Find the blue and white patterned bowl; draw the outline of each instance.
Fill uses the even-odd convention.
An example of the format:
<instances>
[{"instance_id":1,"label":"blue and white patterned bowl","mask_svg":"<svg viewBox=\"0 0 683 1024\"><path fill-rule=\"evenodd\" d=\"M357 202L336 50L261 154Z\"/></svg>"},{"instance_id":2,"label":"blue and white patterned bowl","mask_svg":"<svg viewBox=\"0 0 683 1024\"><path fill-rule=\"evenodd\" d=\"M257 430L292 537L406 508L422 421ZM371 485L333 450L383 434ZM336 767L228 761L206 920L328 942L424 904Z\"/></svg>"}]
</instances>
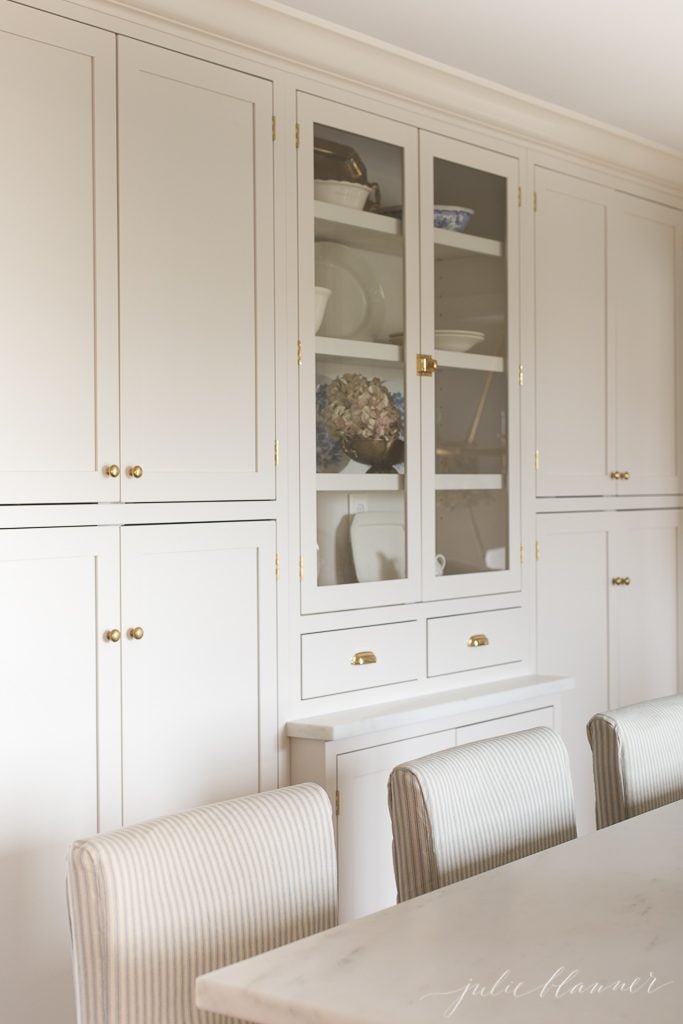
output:
<instances>
[{"instance_id":1,"label":"blue and white patterned bowl","mask_svg":"<svg viewBox=\"0 0 683 1024\"><path fill-rule=\"evenodd\" d=\"M473 209L460 206L438 205L434 205L434 226L438 228L454 231L465 231L474 213Z\"/></svg>"}]
</instances>

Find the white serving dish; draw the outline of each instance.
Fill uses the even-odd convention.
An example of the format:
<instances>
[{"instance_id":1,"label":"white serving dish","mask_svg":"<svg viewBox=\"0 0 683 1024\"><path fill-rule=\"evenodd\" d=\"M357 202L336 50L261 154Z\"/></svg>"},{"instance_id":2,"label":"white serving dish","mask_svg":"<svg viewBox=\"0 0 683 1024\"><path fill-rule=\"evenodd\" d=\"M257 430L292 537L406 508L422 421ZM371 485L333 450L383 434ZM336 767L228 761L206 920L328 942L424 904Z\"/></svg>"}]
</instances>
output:
<instances>
[{"instance_id":1,"label":"white serving dish","mask_svg":"<svg viewBox=\"0 0 683 1024\"><path fill-rule=\"evenodd\" d=\"M481 332L461 330L437 330L435 333L435 347L444 351L459 352L466 352L485 341L485 334Z\"/></svg>"},{"instance_id":2,"label":"white serving dish","mask_svg":"<svg viewBox=\"0 0 683 1024\"><path fill-rule=\"evenodd\" d=\"M329 299L332 293L330 288L319 286L315 286L315 332L317 333L321 325L324 318Z\"/></svg>"},{"instance_id":3,"label":"white serving dish","mask_svg":"<svg viewBox=\"0 0 683 1024\"><path fill-rule=\"evenodd\" d=\"M402 512L357 512L352 518L350 529L350 540L353 560L358 582L371 582L405 578L406 553L404 548L406 543L404 517Z\"/></svg>"},{"instance_id":4,"label":"white serving dish","mask_svg":"<svg viewBox=\"0 0 683 1024\"><path fill-rule=\"evenodd\" d=\"M363 184L343 181L314 179L314 199L359 210L363 210L367 201L368 196L372 190L372 187Z\"/></svg>"},{"instance_id":5,"label":"white serving dish","mask_svg":"<svg viewBox=\"0 0 683 1024\"><path fill-rule=\"evenodd\" d=\"M321 286L330 289L331 293L319 332L328 337L373 341L381 335L386 315L386 305L385 294L370 261L366 258L367 254L335 242L320 241L315 243L315 273L316 287Z\"/></svg>"}]
</instances>

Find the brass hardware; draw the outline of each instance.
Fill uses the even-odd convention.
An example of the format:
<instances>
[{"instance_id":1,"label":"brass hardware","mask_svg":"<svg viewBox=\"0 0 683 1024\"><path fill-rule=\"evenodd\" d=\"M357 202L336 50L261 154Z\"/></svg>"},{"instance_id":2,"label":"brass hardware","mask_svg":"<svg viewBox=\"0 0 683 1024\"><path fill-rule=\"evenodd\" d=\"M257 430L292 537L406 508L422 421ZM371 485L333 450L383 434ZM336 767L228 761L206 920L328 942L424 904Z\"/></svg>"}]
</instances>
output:
<instances>
[{"instance_id":1,"label":"brass hardware","mask_svg":"<svg viewBox=\"0 0 683 1024\"><path fill-rule=\"evenodd\" d=\"M278 581L280 577L280 558L279 554L275 554L275 577Z\"/></svg>"},{"instance_id":2,"label":"brass hardware","mask_svg":"<svg viewBox=\"0 0 683 1024\"><path fill-rule=\"evenodd\" d=\"M339 790L335 790L335 815L339 817L340 811L340 794Z\"/></svg>"},{"instance_id":3,"label":"brass hardware","mask_svg":"<svg viewBox=\"0 0 683 1024\"><path fill-rule=\"evenodd\" d=\"M540 558L540 543L536 540L535 547L535 559L538 561Z\"/></svg>"},{"instance_id":4,"label":"brass hardware","mask_svg":"<svg viewBox=\"0 0 683 1024\"><path fill-rule=\"evenodd\" d=\"M631 582L630 578L628 577L624 577L622 581L623 585L628 586L630 586Z\"/></svg>"},{"instance_id":5,"label":"brass hardware","mask_svg":"<svg viewBox=\"0 0 683 1024\"><path fill-rule=\"evenodd\" d=\"M422 376L431 376L438 368L438 361L431 356L424 354L418 354L416 358L417 370L417 375Z\"/></svg>"},{"instance_id":6,"label":"brass hardware","mask_svg":"<svg viewBox=\"0 0 683 1024\"><path fill-rule=\"evenodd\" d=\"M489 644L489 638L484 634L474 634L467 639L467 646L471 648L476 648L490 645Z\"/></svg>"},{"instance_id":7,"label":"brass hardware","mask_svg":"<svg viewBox=\"0 0 683 1024\"><path fill-rule=\"evenodd\" d=\"M304 581L304 560L302 555L299 559L299 577L300 581Z\"/></svg>"},{"instance_id":8,"label":"brass hardware","mask_svg":"<svg viewBox=\"0 0 683 1024\"><path fill-rule=\"evenodd\" d=\"M538 200L537 193L538 192L534 191L533 198L533 210L535 214L538 210Z\"/></svg>"},{"instance_id":9,"label":"brass hardware","mask_svg":"<svg viewBox=\"0 0 683 1024\"><path fill-rule=\"evenodd\" d=\"M104 467L104 474L112 478L118 478L120 474L120 468L117 464L112 464Z\"/></svg>"},{"instance_id":10,"label":"brass hardware","mask_svg":"<svg viewBox=\"0 0 683 1024\"><path fill-rule=\"evenodd\" d=\"M630 472L626 471L621 473L621 479L623 480L629 480L630 478Z\"/></svg>"},{"instance_id":11,"label":"brass hardware","mask_svg":"<svg viewBox=\"0 0 683 1024\"><path fill-rule=\"evenodd\" d=\"M116 629L108 630L104 633L104 639L111 642L116 643L120 640L121 636L120 630Z\"/></svg>"},{"instance_id":12,"label":"brass hardware","mask_svg":"<svg viewBox=\"0 0 683 1024\"><path fill-rule=\"evenodd\" d=\"M360 651L353 655L351 662L351 666L362 666L368 664L377 664L377 657L373 651Z\"/></svg>"},{"instance_id":13,"label":"brass hardware","mask_svg":"<svg viewBox=\"0 0 683 1024\"><path fill-rule=\"evenodd\" d=\"M303 348L301 340L297 340L297 364L300 368L302 365Z\"/></svg>"},{"instance_id":14,"label":"brass hardware","mask_svg":"<svg viewBox=\"0 0 683 1024\"><path fill-rule=\"evenodd\" d=\"M272 119L272 141L276 141L276 118L273 114Z\"/></svg>"},{"instance_id":15,"label":"brass hardware","mask_svg":"<svg viewBox=\"0 0 683 1024\"><path fill-rule=\"evenodd\" d=\"M536 471L540 470L540 450L536 448L534 455L534 466Z\"/></svg>"},{"instance_id":16,"label":"brass hardware","mask_svg":"<svg viewBox=\"0 0 683 1024\"><path fill-rule=\"evenodd\" d=\"M520 545L520 563L524 564L524 545Z\"/></svg>"},{"instance_id":17,"label":"brass hardware","mask_svg":"<svg viewBox=\"0 0 683 1024\"><path fill-rule=\"evenodd\" d=\"M280 449L279 440L275 440L274 445L274 462L277 467L279 464Z\"/></svg>"},{"instance_id":18,"label":"brass hardware","mask_svg":"<svg viewBox=\"0 0 683 1024\"><path fill-rule=\"evenodd\" d=\"M135 627L129 628L128 633L128 638L138 640L143 639L144 633L143 627Z\"/></svg>"},{"instance_id":19,"label":"brass hardware","mask_svg":"<svg viewBox=\"0 0 683 1024\"><path fill-rule=\"evenodd\" d=\"M518 207L520 207L521 209L522 203L522 187L518 185Z\"/></svg>"},{"instance_id":20,"label":"brass hardware","mask_svg":"<svg viewBox=\"0 0 683 1024\"><path fill-rule=\"evenodd\" d=\"M300 125L301 124L297 123L295 129L295 136L296 148L298 149L300 146L301 138Z\"/></svg>"},{"instance_id":21,"label":"brass hardware","mask_svg":"<svg viewBox=\"0 0 683 1024\"><path fill-rule=\"evenodd\" d=\"M519 369L519 385L520 387L524 386L525 373L523 364L520 364Z\"/></svg>"},{"instance_id":22,"label":"brass hardware","mask_svg":"<svg viewBox=\"0 0 683 1024\"><path fill-rule=\"evenodd\" d=\"M610 474L610 478L616 480L622 479L622 475L621 472L617 471L612 471Z\"/></svg>"},{"instance_id":23,"label":"brass hardware","mask_svg":"<svg viewBox=\"0 0 683 1024\"><path fill-rule=\"evenodd\" d=\"M141 478L143 474L143 470L141 466L137 465L128 468L127 473L129 477L137 479Z\"/></svg>"},{"instance_id":24,"label":"brass hardware","mask_svg":"<svg viewBox=\"0 0 683 1024\"><path fill-rule=\"evenodd\" d=\"M613 585L618 586L624 585L629 586L631 582L630 577L613 577L611 581Z\"/></svg>"}]
</instances>

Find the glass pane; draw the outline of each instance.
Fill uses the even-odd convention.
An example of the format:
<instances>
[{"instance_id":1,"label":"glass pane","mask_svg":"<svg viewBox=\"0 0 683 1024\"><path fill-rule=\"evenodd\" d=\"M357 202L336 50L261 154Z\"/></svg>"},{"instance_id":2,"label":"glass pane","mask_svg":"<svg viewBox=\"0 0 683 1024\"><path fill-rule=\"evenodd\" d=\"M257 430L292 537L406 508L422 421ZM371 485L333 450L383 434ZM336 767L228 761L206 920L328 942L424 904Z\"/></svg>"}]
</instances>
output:
<instances>
[{"instance_id":1,"label":"glass pane","mask_svg":"<svg viewBox=\"0 0 683 1024\"><path fill-rule=\"evenodd\" d=\"M507 382L507 270L505 250L506 208L506 180L498 176L443 160L436 160L434 175L435 275L435 348L439 366L435 380L435 436L436 507L434 575L440 576L508 569L509 565Z\"/></svg>"},{"instance_id":2,"label":"glass pane","mask_svg":"<svg viewBox=\"0 0 683 1024\"><path fill-rule=\"evenodd\" d=\"M316 387L316 458L318 585L323 586L404 578L406 574L405 501L405 410L403 198L403 152L400 147L317 123L314 130L313 176L314 180Z\"/></svg>"}]
</instances>

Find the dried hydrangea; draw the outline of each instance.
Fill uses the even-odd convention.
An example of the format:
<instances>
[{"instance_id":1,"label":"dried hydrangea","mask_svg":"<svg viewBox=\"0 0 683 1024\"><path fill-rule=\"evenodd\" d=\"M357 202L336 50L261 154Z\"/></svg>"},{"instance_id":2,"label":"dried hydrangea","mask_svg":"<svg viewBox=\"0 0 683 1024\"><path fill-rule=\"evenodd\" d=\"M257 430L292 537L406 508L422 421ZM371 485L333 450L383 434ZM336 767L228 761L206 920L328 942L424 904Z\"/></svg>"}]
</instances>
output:
<instances>
[{"instance_id":1,"label":"dried hydrangea","mask_svg":"<svg viewBox=\"0 0 683 1024\"><path fill-rule=\"evenodd\" d=\"M363 375L355 373L346 373L330 383L327 389L327 400L323 415L325 426L331 435L340 439L361 438L391 442L397 438L400 430L400 413L394 404L388 390L379 378L369 379Z\"/></svg>"}]
</instances>

